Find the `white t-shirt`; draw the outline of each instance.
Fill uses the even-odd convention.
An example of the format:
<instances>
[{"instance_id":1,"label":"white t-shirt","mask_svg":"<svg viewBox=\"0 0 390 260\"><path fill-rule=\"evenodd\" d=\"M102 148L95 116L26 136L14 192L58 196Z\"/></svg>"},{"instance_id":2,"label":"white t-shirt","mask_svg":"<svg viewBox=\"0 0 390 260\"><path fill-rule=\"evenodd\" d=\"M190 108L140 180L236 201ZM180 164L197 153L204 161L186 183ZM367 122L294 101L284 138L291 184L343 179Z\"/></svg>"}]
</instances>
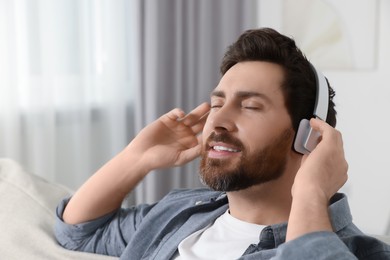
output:
<instances>
[{"instance_id":1,"label":"white t-shirt","mask_svg":"<svg viewBox=\"0 0 390 260\"><path fill-rule=\"evenodd\" d=\"M176 260L181 259L185 260L194 259L210 259L214 260L221 259L225 260L230 259L236 259L240 257L251 244L258 244L261 231L262 231L265 226L245 222L235 218L229 214L228 210L222 215L216 219L214 223L205 228L194 233L183 240L178 247L178 254Z\"/></svg>"}]
</instances>

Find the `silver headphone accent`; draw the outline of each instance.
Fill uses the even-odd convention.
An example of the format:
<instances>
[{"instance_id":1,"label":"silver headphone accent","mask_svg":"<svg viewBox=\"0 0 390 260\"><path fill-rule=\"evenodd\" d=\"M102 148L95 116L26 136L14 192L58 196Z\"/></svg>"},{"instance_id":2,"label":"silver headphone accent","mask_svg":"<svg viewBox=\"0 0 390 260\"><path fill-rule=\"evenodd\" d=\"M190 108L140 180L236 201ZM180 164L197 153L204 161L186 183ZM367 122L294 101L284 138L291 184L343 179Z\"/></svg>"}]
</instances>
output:
<instances>
[{"instance_id":1,"label":"silver headphone accent","mask_svg":"<svg viewBox=\"0 0 390 260\"><path fill-rule=\"evenodd\" d=\"M294 145L294 150L302 154L309 154L316 146L319 142L321 137L320 133L312 129L308 119L301 119L295 138ZM316 100L314 109L313 114L316 118L326 121L327 117L328 108L329 100L329 91L327 82L325 78L322 73L318 70L311 64L310 64L314 72L316 79Z\"/></svg>"}]
</instances>

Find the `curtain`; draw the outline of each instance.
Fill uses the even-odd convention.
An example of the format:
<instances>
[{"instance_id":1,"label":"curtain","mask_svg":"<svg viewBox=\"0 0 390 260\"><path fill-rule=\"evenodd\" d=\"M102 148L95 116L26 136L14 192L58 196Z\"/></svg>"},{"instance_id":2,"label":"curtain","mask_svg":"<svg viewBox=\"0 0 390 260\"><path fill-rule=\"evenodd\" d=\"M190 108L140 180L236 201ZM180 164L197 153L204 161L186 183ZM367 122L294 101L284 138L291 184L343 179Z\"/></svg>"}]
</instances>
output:
<instances>
[{"instance_id":1,"label":"curtain","mask_svg":"<svg viewBox=\"0 0 390 260\"><path fill-rule=\"evenodd\" d=\"M202 102L209 101L209 94L218 83L220 77L219 66L223 55L229 45L246 29L252 28L255 24L255 1L215 0L191 0L187 1L175 0L146 0L140 2L139 32L140 66L139 77L140 83L137 88L135 102L136 106L135 113L137 131L166 112L177 106L188 112ZM153 202L159 199L173 188L191 188L201 186L198 176L198 160L182 167L166 170L159 170L148 175L135 191L136 202Z\"/></svg>"},{"instance_id":2,"label":"curtain","mask_svg":"<svg viewBox=\"0 0 390 260\"><path fill-rule=\"evenodd\" d=\"M14 159L22 163L28 170L49 180L58 182L75 189L105 162L124 147L134 132L132 125L134 112L133 103L134 80L133 69L135 65L136 14L133 1L88 0L0 0L0 156Z\"/></svg>"},{"instance_id":3,"label":"curtain","mask_svg":"<svg viewBox=\"0 0 390 260\"><path fill-rule=\"evenodd\" d=\"M48 179L76 189L103 164L124 148L140 129L174 107L180 107L189 112L200 103L209 100L209 94L219 81L219 65L226 48L245 30L256 25L255 0L81 0L0 0L0 156L14 159L20 162L29 170ZM128 201L132 203L155 202L173 188L191 188L201 186L198 176L198 159L183 167L153 172L146 177L130 195Z\"/></svg>"}]
</instances>

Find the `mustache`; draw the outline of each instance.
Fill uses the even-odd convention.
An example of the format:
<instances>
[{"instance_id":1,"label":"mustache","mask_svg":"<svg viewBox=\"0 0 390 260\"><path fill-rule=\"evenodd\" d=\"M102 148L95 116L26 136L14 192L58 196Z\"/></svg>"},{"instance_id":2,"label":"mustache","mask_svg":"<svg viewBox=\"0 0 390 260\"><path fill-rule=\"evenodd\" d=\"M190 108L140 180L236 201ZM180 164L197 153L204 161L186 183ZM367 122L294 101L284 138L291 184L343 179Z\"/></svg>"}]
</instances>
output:
<instances>
[{"instance_id":1,"label":"mustache","mask_svg":"<svg viewBox=\"0 0 390 260\"><path fill-rule=\"evenodd\" d=\"M241 150L243 150L244 146L240 140L234 137L227 133L220 133L212 132L208 138L207 139L207 144L208 144L213 141L214 142L221 142L232 145Z\"/></svg>"}]
</instances>

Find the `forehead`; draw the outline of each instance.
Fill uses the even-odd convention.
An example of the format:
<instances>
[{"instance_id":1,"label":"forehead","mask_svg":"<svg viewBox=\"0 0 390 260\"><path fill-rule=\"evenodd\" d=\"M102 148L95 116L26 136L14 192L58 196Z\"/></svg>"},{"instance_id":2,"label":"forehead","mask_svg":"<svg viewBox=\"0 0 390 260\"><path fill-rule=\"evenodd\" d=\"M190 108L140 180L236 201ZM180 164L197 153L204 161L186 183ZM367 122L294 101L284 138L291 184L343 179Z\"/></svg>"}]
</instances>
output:
<instances>
[{"instance_id":1,"label":"forehead","mask_svg":"<svg viewBox=\"0 0 390 260\"><path fill-rule=\"evenodd\" d=\"M224 96L234 95L245 92L250 93L257 93L265 96L272 100L276 99L276 101L284 101L284 99L281 88L284 81L284 73L283 68L279 65L274 63L258 61L244 61L236 64L229 69L224 75L215 89L213 93L223 93Z\"/></svg>"}]
</instances>

